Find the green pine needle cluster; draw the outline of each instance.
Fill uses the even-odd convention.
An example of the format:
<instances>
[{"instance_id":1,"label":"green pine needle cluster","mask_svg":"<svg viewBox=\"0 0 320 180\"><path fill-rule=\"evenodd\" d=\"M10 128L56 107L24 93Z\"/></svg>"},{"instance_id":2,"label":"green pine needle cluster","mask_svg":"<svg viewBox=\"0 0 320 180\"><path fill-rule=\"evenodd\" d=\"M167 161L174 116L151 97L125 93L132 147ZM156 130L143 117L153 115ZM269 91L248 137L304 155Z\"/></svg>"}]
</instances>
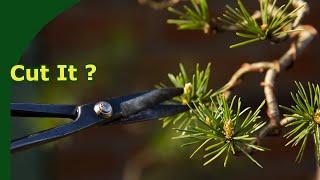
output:
<instances>
[{"instance_id":1,"label":"green pine needle cluster","mask_svg":"<svg viewBox=\"0 0 320 180\"><path fill-rule=\"evenodd\" d=\"M230 48L233 48L241 46L252 43L257 41L278 39L285 36L289 33L299 31L299 29L292 29L291 25L297 17L298 12L304 5L301 6L289 12L289 8L292 3L292 0L288 0L287 4L285 4L279 7L280 8L276 7L277 0L260 0L260 7L261 19L254 19L251 14L250 14L241 0L237 0L238 8L233 8L228 5L226 7L227 9L223 15L218 19L231 26L235 26L238 30L236 34L238 36L247 39L241 42L230 46Z\"/></svg>"},{"instance_id":2,"label":"green pine needle cluster","mask_svg":"<svg viewBox=\"0 0 320 180\"><path fill-rule=\"evenodd\" d=\"M241 99L235 97L228 103L223 95L218 95L208 103L193 103L193 107L191 109L192 113L200 124L191 127L188 129L181 129L177 128L177 130L185 133L183 133L173 139L184 139L188 141L181 146L197 145L197 147L190 157L192 157L201 150L205 150L205 155L203 156L206 160L204 165L211 163L219 157L224 155L224 165L226 168L230 155L236 154L236 152L241 152L253 162L260 167L263 167L246 151L249 149L253 149L259 151L265 151L267 149L252 143L256 138L254 133L264 126L265 122L259 121L259 113L264 104L264 100L261 104L254 112L249 108L241 109Z\"/></svg>"},{"instance_id":3,"label":"green pine needle cluster","mask_svg":"<svg viewBox=\"0 0 320 180\"><path fill-rule=\"evenodd\" d=\"M295 104L290 107L280 106L289 112L289 114L285 114L286 117L291 117L296 120L287 124L286 127L292 127L293 129L283 136L291 140L285 146L289 145L296 146L300 144L300 149L296 158L296 161L299 162L302 160L303 154L307 144L308 139L310 136L313 137L315 148L315 153L319 164L320 162L320 132L319 128L320 122L320 90L319 85L308 83L308 88L306 91L302 83L296 82L297 89L297 93L291 93L292 98Z\"/></svg>"},{"instance_id":4,"label":"green pine needle cluster","mask_svg":"<svg viewBox=\"0 0 320 180\"><path fill-rule=\"evenodd\" d=\"M208 64L205 70L201 70L199 64L196 65L195 73L191 76L187 73L183 65L179 63L180 71L178 75L168 74L169 79L174 87L184 88L184 92L181 96L173 98L173 100L168 103L188 104L199 101L203 102L209 100L210 96L214 95L213 90L208 87L211 70L211 63ZM178 124L178 128L187 128L190 124L194 122L194 117L191 116L190 112L184 112L186 113L181 113L175 116L163 118L163 128L170 124L174 124L174 125ZM159 88L167 87L168 86L160 82Z\"/></svg>"},{"instance_id":5,"label":"green pine needle cluster","mask_svg":"<svg viewBox=\"0 0 320 180\"><path fill-rule=\"evenodd\" d=\"M183 6L183 11L178 10L171 7L168 8L168 12L169 11L179 16L179 19L168 19L166 23L178 25L178 29L185 30L202 30L206 33L208 33L210 28L210 25L209 20L210 22L208 7L206 0L190 0L192 5L192 8L191 8L187 6Z\"/></svg>"}]
</instances>

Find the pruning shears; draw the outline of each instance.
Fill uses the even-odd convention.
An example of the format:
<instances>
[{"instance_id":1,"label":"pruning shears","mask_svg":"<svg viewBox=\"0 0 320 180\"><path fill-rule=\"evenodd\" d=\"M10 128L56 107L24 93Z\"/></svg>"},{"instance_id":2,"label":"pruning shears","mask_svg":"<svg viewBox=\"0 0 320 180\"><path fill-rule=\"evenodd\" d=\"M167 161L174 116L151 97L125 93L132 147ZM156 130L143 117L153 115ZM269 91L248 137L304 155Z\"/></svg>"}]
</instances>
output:
<instances>
[{"instance_id":1,"label":"pruning shears","mask_svg":"<svg viewBox=\"0 0 320 180\"><path fill-rule=\"evenodd\" d=\"M170 116L189 110L188 106L183 105L163 104L163 102L172 99L173 97L181 95L183 93L183 89L179 88L165 88L161 89L156 89L145 92L120 97L112 98L102 101L81 105L60 105L44 104L22 103L11 103L11 116L22 117L45 117L68 118L72 119L72 122L33 134L11 141L11 152L19 151L31 148L35 146L57 140L63 137L71 135L85 129L96 126L101 126L134 123L142 121L160 119L164 117Z\"/></svg>"}]
</instances>

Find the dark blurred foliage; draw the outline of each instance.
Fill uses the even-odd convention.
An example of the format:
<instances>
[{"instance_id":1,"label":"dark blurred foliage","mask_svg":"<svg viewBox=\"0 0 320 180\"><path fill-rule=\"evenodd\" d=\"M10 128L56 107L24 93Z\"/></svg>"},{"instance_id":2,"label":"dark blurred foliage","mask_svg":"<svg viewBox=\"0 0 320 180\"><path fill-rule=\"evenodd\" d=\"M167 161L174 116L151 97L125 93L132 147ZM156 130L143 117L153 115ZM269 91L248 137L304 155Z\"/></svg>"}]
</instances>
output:
<instances>
[{"instance_id":1,"label":"dark blurred foliage","mask_svg":"<svg viewBox=\"0 0 320 180\"><path fill-rule=\"evenodd\" d=\"M288 48L290 42L274 45L267 43L258 43L230 50L228 46L236 41L234 34L229 33L207 36L201 32L185 31L177 31L174 26L167 25L166 20L170 15L165 11L153 10L132 0L84 0L56 18L45 27L30 44L21 59L21 63L32 66L46 64L52 68L59 64L73 64L83 69L85 64L93 63L98 67L92 82L86 80L84 71L79 72L80 79L76 82L59 82L55 81L38 83L14 83L12 102L27 102L79 104L150 89L160 81L166 81L168 72L177 73L179 61L183 63L191 71L197 62L204 66L211 61L213 65L213 73L210 84L215 89L221 86L242 63L264 60L271 61L282 55ZM119 179L129 180L142 179L213 179L217 178L230 179L312 179L315 172L315 164L312 144L309 145L302 163L295 164L294 159L298 149L285 147L283 138L267 138L263 144L273 150L255 155L265 168L260 169L243 157L233 158L228 168L223 168L222 160L203 168L201 156L189 159L190 149L180 149L178 141L171 140L173 130L161 128L161 121L151 122L121 126L93 128L62 140L27 151L12 155L12 178L16 180L25 179L59 179L76 179L80 180ZM298 60L294 68L279 77L276 89L280 104L287 105L291 103L289 93L294 87L294 80L305 82L310 81L319 83L319 71L320 63L318 55L320 48L318 36ZM14 118L12 125L13 137L48 128L67 121L55 119ZM253 74L248 76L235 93L243 98L245 105L256 106L264 96L259 83L263 79L262 75ZM312 24L319 30L320 4L318 0L310 0L311 12L304 22ZM225 4L233 1L209 1L210 9L215 16L221 14ZM252 3L252 8L257 3Z\"/></svg>"}]
</instances>

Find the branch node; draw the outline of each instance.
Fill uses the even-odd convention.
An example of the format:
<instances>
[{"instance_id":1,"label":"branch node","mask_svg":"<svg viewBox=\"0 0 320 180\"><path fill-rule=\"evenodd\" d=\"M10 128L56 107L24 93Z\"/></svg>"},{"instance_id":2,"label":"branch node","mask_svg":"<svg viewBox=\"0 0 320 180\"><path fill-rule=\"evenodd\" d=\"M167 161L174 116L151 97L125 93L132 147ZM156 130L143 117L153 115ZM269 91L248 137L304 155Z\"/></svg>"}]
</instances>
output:
<instances>
[{"instance_id":1,"label":"branch node","mask_svg":"<svg viewBox=\"0 0 320 180\"><path fill-rule=\"evenodd\" d=\"M275 88L273 84L271 83L262 82L261 81L260 86L264 87L268 87L268 88L272 89L273 92Z\"/></svg>"}]
</instances>

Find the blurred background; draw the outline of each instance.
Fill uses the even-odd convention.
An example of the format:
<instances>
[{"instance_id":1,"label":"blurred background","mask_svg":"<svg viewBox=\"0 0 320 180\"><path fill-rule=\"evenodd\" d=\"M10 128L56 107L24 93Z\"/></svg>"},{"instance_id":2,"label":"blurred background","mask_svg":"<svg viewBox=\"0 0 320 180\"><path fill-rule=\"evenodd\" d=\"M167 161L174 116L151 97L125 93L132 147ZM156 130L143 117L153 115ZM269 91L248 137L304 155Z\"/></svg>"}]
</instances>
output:
<instances>
[{"instance_id":1,"label":"blurred background","mask_svg":"<svg viewBox=\"0 0 320 180\"><path fill-rule=\"evenodd\" d=\"M215 35L205 35L200 31L177 31L175 26L166 24L166 19L173 16L165 10L154 10L133 0L82 0L76 5L60 15L42 29L26 49L19 62L33 68L46 63L52 70L58 64L72 64L79 67L79 80L75 82L59 82L55 81L35 83L14 83L12 102L25 102L71 104L80 104L151 89L159 82L168 82L167 73L178 73L178 62L184 63L187 69L192 72L198 62L204 67L210 62L214 65L210 84L213 89L221 87L244 62L271 61L281 56L288 49L290 41L271 46L268 42L261 42L230 50L228 46L238 41L233 33L227 33ZM202 166L203 161L200 155L192 159L188 158L192 149L178 147L182 143L171 139L175 132L169 128L163 129L160 120L138 124L93 128L64 139L23 152L12 154L12 179L17 180L25 179L38 180L63 180L67 179L88 180L118 179L127 180L152 179L213 179L217 178L228 179L313 179L316 171L312 142L309 144L302 162L298 165L294 161L298 148L284 147L285 139L278 137L269 137L262 143L272 151L255 155L265 168L261 169L245 158L233 158L228 168L223 168L222 159L206 167ZM294 80L319 83L319 72L320 66L319 55L320 45L318 36L303 53L291 70L280 75L275 89L281 105L289 105L291 101L289 92L294 90ZM12 123L12 137L18 137L25 134L49 128L68 121L57 119L13 118ZM250 74L242 84L235 90L235 94L242 97L245 105L256 106L263 98L263 92L259 84L263 79L263 74ZM314 25L319 31L320 5L319 0L308 0L312 11L303 22ZM215 17L222 13L225 4L235 2L230 0L209 2L210 12ZM84 66L90 63L96 64L97 68L93 81L87 81ZM251 7L257 6L257 1L245 1Z\"/></svg>"}]
</instances>

